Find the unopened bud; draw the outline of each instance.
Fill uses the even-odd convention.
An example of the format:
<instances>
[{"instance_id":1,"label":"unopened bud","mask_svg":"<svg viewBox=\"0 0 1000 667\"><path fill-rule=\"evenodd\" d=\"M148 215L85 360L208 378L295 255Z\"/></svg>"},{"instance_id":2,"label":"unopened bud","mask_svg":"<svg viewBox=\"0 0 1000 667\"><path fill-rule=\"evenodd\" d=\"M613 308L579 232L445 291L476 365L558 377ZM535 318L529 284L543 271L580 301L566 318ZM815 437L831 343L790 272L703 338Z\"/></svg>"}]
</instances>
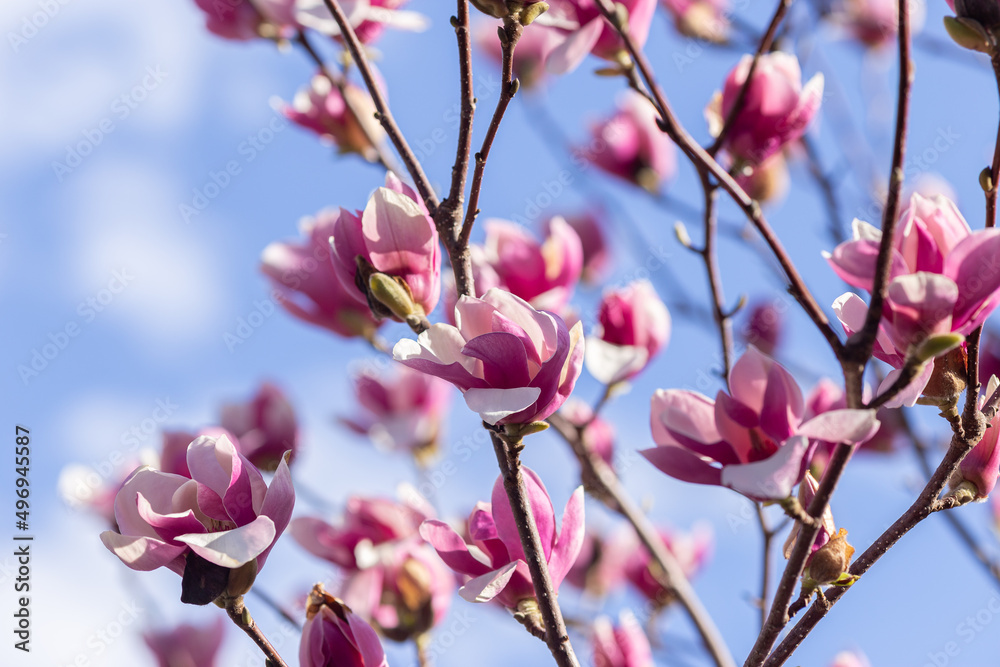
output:
<instances>
[{"instance_id":1,"label":"unopened bud","mask_svg":"<svg viewBox=\"0 0 1000 667\"><path fill-rule=\"evenodd\" d=\"M988 54L992 53L992 39L985 29L979 22L972 19L946 16L944 20L945 29L954 42L964 48Z\"/></svg>"},{"instance_id":2,"label":"unopened bud","mask_svg":"<svg viewBox=\"0 0 1000 667\"><path fill-rule=\"evenodd\" d=\"M674 227L674 231L677 239L680 244L687 248L692 248L692 241L685 225L680 221L676 221Z\"/></svg>"},{"instance_id":3,"label":"unopened bud","mask_svg":"<svg viewBox=\"0 0 1000 667\"><path fill-rule=\"evenodd\" d=\"M965 390L967 381L967 350L960 346L934 359L934 370L921 396L917 402L923 405L932 405L938 407L943 415L948 415L954 411L961 393Z\"/></svg>"},{"instance_id":4,"label":"unopened bud","mask_svg":"<svg viewBox=\"0 0 1000 667\"><path fill-rule=\"evenodd\" d=\"M228 584L224 595L235 598L243 595L250 591L256 578L258 570L258 566L256 557L238 568L233 568L229 572Z\"/></svg>"},{"instance_id":5,"label":"unopened bud","mask_svg":"<svg viewBox=\"0 0 1000 667\"><path fill-rule=\"evenodd\" d=\"M520 23L524 26L529 26L532 22L549 9L549 5L544 2L534 2L520 11Z\"/></svg>"},{"instance_id":6,"label":"unopened bud","mask_svg":"<svg viewBox=\"0 0 1000 667\"><path fill-rule=\"evenodd\" d=\"M921 343L914 353L914 356L921 362L925 362L945 354L953 350L963 343L966 339L961 334L955 333L948 333L935 335L929 337Z\"/></svg>"},{"instance_id":7,"label":"unopened bud","mask_svg":"<svg viewBox=\"0 0 1000 667\"><path fill-rule=\"evenodd\" d=\"M409 318L415 315L423 315L422 310L414 301L409 287L405 281L398 277L376 272L370 276L368 282L369 294L382 305L386 307L395 318L405 322Z\"/></svg>"},{"instance_id":8,"label":"unopened bud","mask_svg":"<svg viewBox=\"0 0 1000 667\"><path fill-rule=\"evenodd\" d=\"M812 555L808 567L808 577L818 585L828 585L838 581L848 570L855 549L846 541L847 529L841 528L838 533Z\"/></svg>"},{"instance_id":9,"label":"unopened bud","mask_svg":"<svg viewBox=\"0 0 1000 667\"><path fill-rule=\"evenodd\" d=\"M505 431L510 438L515 439L520 439L526 436L541 432L545 430L550 426L546 421L536 421L524 424L509 424L505 425Z\"/></svg>"}]
</instances>

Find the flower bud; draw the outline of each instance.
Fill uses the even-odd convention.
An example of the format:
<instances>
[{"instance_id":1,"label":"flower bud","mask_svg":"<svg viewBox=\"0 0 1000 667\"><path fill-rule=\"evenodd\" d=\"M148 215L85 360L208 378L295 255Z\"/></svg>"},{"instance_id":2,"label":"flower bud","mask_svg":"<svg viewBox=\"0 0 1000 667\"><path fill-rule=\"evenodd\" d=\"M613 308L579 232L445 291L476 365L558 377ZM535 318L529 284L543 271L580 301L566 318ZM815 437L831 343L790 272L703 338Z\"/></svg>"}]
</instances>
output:
<instances>
[{"instance_id":1,"label":"flower bud","mask_svg":"<svg viewBox=\"0 0 1000 667\"><path fill-rule=\"evenodd\" d=\"M847 529L841 528L836 535L832 538L822 547L814 553L808 563L808 576L816 585L826 585L835 583L848 571L853 554L855 550L847 541Z\"/></svg>"},{"instance_id":2,"label":"flower bud","mask_svg":"<svg viewBox=\"0 0 1000 667\"><path fill-rule=\"evenodd\" d=\"M954 408L961 394L966 389L967 361L967 352L964 346L953 349L949 352L934 359L934 370L921 396L917 402L923 405L932 405L940 408L944 411Z\"/></svg>"},{"instance_id":3,"label":"flower bud","mask_svg":"<svg viewBox=\"0 0 1000 667\"><path fill-rule=\"evenodd\" d=\"M368 280L368 287L371 297L387 308L397 320L407 322L413 315L424 315L421 308L413 302L412 294L405 281L400 278L376 272L371 275Z\"/></svg>"}]
</instances>

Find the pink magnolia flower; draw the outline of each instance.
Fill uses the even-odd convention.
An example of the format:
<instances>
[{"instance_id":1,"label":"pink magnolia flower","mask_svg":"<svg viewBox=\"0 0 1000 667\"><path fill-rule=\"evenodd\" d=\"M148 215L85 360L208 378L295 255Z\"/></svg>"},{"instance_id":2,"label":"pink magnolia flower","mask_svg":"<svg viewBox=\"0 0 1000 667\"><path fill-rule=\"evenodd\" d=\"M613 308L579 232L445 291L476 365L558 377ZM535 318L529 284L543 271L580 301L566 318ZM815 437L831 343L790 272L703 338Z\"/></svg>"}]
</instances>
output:
<instances>
[{"instance_id":1,"label":"pink magnolia flower","mask_svg":"<svg viewBox=\"0 0 1000 667\"><path fill-rule=\"evenodd\" d=\"M631 555L623 550L614 546L614 541L619 535L606 536L587 531L579 555L567 575L566 582L596 598L605 597L625 585L625 564Z\"/></svg>"},{"instance_id":2,"label":"pink magnolia flower","mask_svg":"<svg viewBox=\"0 0 1000 667\"><path fill-rule=\"evenodd\" d=\"M641 594L658 607L663 607L675 600L672 591L664 587L653 573L653 560L649 553L640 542L634 530L626 526L609 545L610 549L622 555L608 557L614 561L624 561L623 570L626 578ZM668 550L674 555L686 576L691 579L702 569L712 555L714 544L712 529L706 524L696 524L691 531L687 533L659 528L658 532Z\"/></svg>"},{"instance_id":3,"label":"pink magnolia flower","mask_svg":"<svg viewBox=\"0 0 1000 667\"><path fill-rule=\"evenodd\" d=\"M403 281L411 296L414 305L422 310L424 315L429 314L437 304L440 294L441 261L438 232L421 199L414 190L402 182L390 172L386 177L386 186L378 188L369 200L363 212L350 213L342 209L333 226L331 243L334 255L334 267L345 289L360 290L362 294L369 293L368 276L359 266L359 262L365 263L371 270ZM373 302L374 297L369 297L369 303L377 307L379 302ZM388 316L384 307L381 314Z\"/></svg>"},{"instance_id":4,"label":"pink magnolia flower","mask_svg":"<svg viewBox=\"0 0 1000 667\"><path fill-rule=\"evenodd\" d=\"M1000 415L996 415L988 425L982 438L964 458L954 476L949 482L951 487L955 488L963 484L973 490L977 500L985 500L993 490L1000 475L1000 447L997 442L1000 438ZM996 376L992 376L988 382L985 394L979 398L980 408L1000 384Z\"/></svg>"},{"instance_id":5,"label":"pink magnolia flower","mask_svg":"<svg viewBox=\"0 0 1000 667\"><path fill-rule=\"evenodd\" d=\"M589 450L598 456L609 465L613 465L615 434L613 426L599 416L595 418L589 405L581 400L570 397L559 411L569 422L577 426L586 426L582 435L584 443Z\"/></svg>"},{"instance_id":6,"label":"pink magnolia flower","mask_svg":"<svg viewBox=\"0 0 1000 667\"><path fill-rule=\"evenodd\" d=\"M845 27L852 37L865 46L872 48L882 47L895 41L898 29L898 2L891 0L842 0L832 14L832 19ZM910 0L908 9L911 34L918 34L923 26L926 13L925 3Z\"/></svg>"},{"instance_id":7,"label":"pink magnolia flower","mask_svg":"<svg viewBox=\"0 0 1000 667\"><path fill-rule=\"evenodd\" d=\"M428 28L428 20L420 13L401 9L409 0L340 0L341 7L359 40L364 44L371 44L379 38L386 27L408 31L420 32ZM298 24L324 33L342 41L341 30L323 0L294 0L294 19ZM270 0L276 2L286 2L289 0Z\"/></svg>"},{"instance_id":8,"label":"pink magnolia flower","mask_svg":"<svg viewBox=\"0 0 1000 667\"><path fill-rule=\"evenodd\" d=\"M618 33L603 17L594 0L551 0L550 9L537 21L559 27L566 35L564 42L555 50L549 60L548 68L555 73L567 73L580 65L588 53L619 64L629 57ZM647 38L658 0L623 0L621 4L628 10L628 31L639 47L643 46Z\"/></svg>"},{"instance_id":9,"label":"pink magnolia flower","mask_svg":"<svg viewBox=\"0 0 1000 667\"><path fill-rule=\"evenodd\" d=\"M1000 302L1000 272L996 258L1000 252L1000 229L984 229L973 232L952 202L940 196L929 199L913 193L908 208L902 212L894 240L888 285L874 355L897 369L903 368L912 349L930 336L952 332L966 336L981 325ZM867 223L855 219L853 240L841 244L826 258L838 276L854 287L871 291L882 232ZM834 302L834 310L849 335L861 328L868 308L858 296L847 293ZM910 405L919 396L930 377L933 367L928 363L922 373L898 399ZM886 378L885 387L899 375L898 369Z\"/></svg>"},{"instance_id":10,"label":"pink magnolia flower","mask_svg":"<svg viewBox=\"0 0 1000 667\"><path fill-rule=\"evenodd\" d=\"M344 417L341 421L357 433L368 435L378 447L390 450L411 452L418 461L426 461L436 453L442 424L450 401L451 386L443 380L397 364L389 371L370 370L354 378L355 397L361 408L360 417Z\"/></svg>"},{"instance_id":11,"label":"pink magnolia flower","mask_svg":"<svg viewBox=\"0 0 1000 667\"><path fill-rule=\"evenodd\" d=\"M661 0L661 4L665 7L672 17L677 30L682 35L715 43L723 43L727 41L730 29L729 17L731 9L729 0Z\"/></svg>"},{"instance_id":12,"label":"pink magnolia flower","mask_svg":"<svg viewBox=\"0 0 1000 667\"><path fill-rule=\"evenodd\" d=\"M435 549L444 562L458 573L472 577L459 591L460 596L471 602L488 602L493 600L510 609L517 609L521 601L535 599L535 593L515 522L501 477L497 478L492 494L492 504L479 502L470 517L468 525L472 543L468 544L452 527L442 521L428 520L421 525L420 533ZM584 537L584 499L582 486L575 490L565 508L560 533L556 532L554 511L551 500L541 480L526 466L523 470L525 485L553 585L557 589L578 556Z\"/></svg>"},{"instance_id":13,"label":"pink magnolia flower","mask_svg":"<svg viewBox=\"0 0 1000 667\"><path fill-rule=\"evenodd\" d=\"M279 387L264 381L249 402L228 404L221 408L220 423L222 428L235 435L238 440L237 448L252 464L265 471L275 471L285 452L290 452L289 463L294 459L297 450L298 432L297 420L293 407Z\"/></svg>"},{"instance_id":14,"label":"pink magnolia flower","mask_svg":"<svg viewBox=\"0 0 1000 667\"><path fill-rule=\"evenodd\" d=\"M351 214L341 211L323 211L317 217L305 220L301 226L307 242L299 244L275 242L266 247L261 256L261 270L276 285L275 298L292 315L304 321L325 328L345 337L361 336L372 339L379 324L363 297L354 286L345 287L339 279L333 263L329 240L340 217Z\"/></svg>"},{"instance_id":15,"label":"pink magnolia flower","mask_svg":"<svg viewBox=\"0 0 1000 667\"><path fill-rule=\"evenodd\" d=\"M745 324L740 331L741 336L746 343L754 346L767 355L772 355L783 334L784 324L784 308L778 308L779 301L773 302L760 302L752 308Z\"/></svg>"},{"instance_id":16,"label":"pink magnolia flower","mask_svg":"<svg viewBox=\"0 0 1000 667\"><path fill-rule=\"evenodd\" d=\"M106 531L100 536L104 545L132 569L146 571L165 566L179 574L184 574L193 554L213 565L233 570L253 561L257 572L262 568L271 549L289 522L294 502L294 492L287 463L282 460L270 485L266 485L260 472L241 454L227 437L200 436L188 446L187 457L191 478L162 472L143 467L134 472L116 496L115 509L119 532ZM225 590L224 582L221 589L201 604L209 602Z\"/></svg>"},{"instance_id":17,"label":"pink magnolia flower","mask_svg":"<svg viewBox=\"0 0 1000 667\"><path fill-rule=\"evenodd\" d=\"M289 529L292 536L304 549L316 556L331 562L347 570L361 570L365 563L364 555L359 558L359 552L390 543L400 542L417 536L419 525L429 517L428 510L413 503L403 503L381 498L367 498L355 496L348 499L342 520L336 527L318 518L300 517L292 521Z\"/></svg>"},{"instance_id":18,"label":"pink magnolia flower","mask_svg":"<svg viewBox=\"0 0 1000 667\"><path fill-rule=\"evenodd\" d=\"M290 106L282 103L279 107L282 114L291 121L334 143L341 153L357 153L370 162L377 161L376 143L381 143L385 136L384 131L374 117L375 107L369 94L352 84L346 84L343 95L324 75L313 76L310 86L297 92ZM352 109L357 110L360 116L353 114Z\"/></svg>"},{"instance_id":19,"label":"pink magnolia flower","mask_svg":"<svg viewBox=\"0 0 1000 667\"><path fill-rule=\"evenodd\" d=\"M580 237L562 217L554 217L549 222L545 240L541 244L523 227L515 223L495 219L485 222L486 234L483 256L496 273L504 288L537 308L559 312L567 304L582 273L583 253Z\"/></svg>"},{"instance_id":20,"label":"pink magnolia flower","mask_svg":"<svg viewBox=\"0 0 1000 667\"><path fill-rule=\"evenodd\" d=\"M309 596L306 613L307 619L302 631L299 654L299 663L302 667L388 667L388 662L376 632L343 602L325 592L318 583Z\"/></svg>"},{"instance_id":21,"label":"pink magnolia flower","mask_svg":"<svg viewBox=\"0 0 1000 667\"><path fill-rule=\"evenodd\" d=\"M818 441L860 443L872 436L879 425L874 410L832 410L805 421L802 394L794 379L784 368L751 346L734 365L729 376L730 393L719 391L715 401L689 390L657 390L652 399L651 424L654 441L660 446L640 452L661 471L682 481L730 487L755 501L779 500L787 497L806 472L810 458Z\"/></svg>"},{"instance_id":22,"label":"pink magnolia flower","mask_svg":"<svg viewBox=\"0 0 1000 667\"><path fill-rule=\"evenodd\" d=\"M546 62L552 51L565 40L563 34L556 29L535 23L525 28L516 46L514 53L513 68L514 76L519 80L521 88L530 89L543 84L546 74ZM476 45L487 55L498 64L502 62L502 48L498 38L496 22L482 22L474 27L473 38Z\"/></svg>"},{"instance_id":23,"label":"pink magnolia flower","mask_svg":"<svg viewBox=\"0 0 1000 667\"><path fill-rule=\"evenodd\" d=\"M743 103L725 139L724 147L735 159L754 165L760 164L787 144L801 137L818 110L822 100L824 81L822 73L817 74L803 87L801 83L801 71L795 55L779 52L761 55ZM718 136L746 80L753 57L746 54L727 77L722 92L715 95L705 112L711 135Z\"/></svg>"},{"instance_id":24,"label":"pink magnolia flower","mask_svg":"<svg viewBox=\"0 0 1000 667\"><path fill-rule=\"evenodd\" d=\"M158 667L215 667L216 658L225 635L226 622L219 616L209 625L198 627L186 623L165 631L147 631L143 633L143 639L156 658Z\"/></svg>"},{"instance_id":25,"label":"pink magnolia flower","mask_svg":"<svg viewBox=\"0 0 1000 667\"><path fill-rule=\"evenodd\" d=\"M580 239L583 253L583 261L582 280L586 283L592 285L600 283L607 275L611 268L612 260L612 250L607 240L601 219L592 213L586 213L565 217L566 222L576 232Z\"/></svg>"},{"instance_id":26,"label":"pink magnolia flower","mask_svg":"<svg viewBox=\"0 0 1000 667\"><path fill-rule=\"evenodd\" d=\"M259 38L261 34L261 29L265 21L264 17L258 12L253 3L245 0L238 0L234 2L227 2L223 0L195 0L195 4L206 14L206 28L215 35L227 39L243 41Z\"/></svg>"},{"instance_id":27,"label":"pink magnolia flower","mask_svg":"<svg viewBox=\"0 0 1000 667\"><path fill-rule=\"evenodd\" d=\"M200 436L218 437L223 436L227 437L241 454L246 455L235 435L225 429L216 427L208 427L195 431L163 431L161 448L158 461L152 461L148 465L162 472L191 478L191 474L187 462L187 450L189 445Z\"/></svg>"},{"instance_id":28,"label":"pink magnolia flower","mask_svg":"<svg viewBox=\"0 0 1000 667\"><path fill-rule=\"evenodd\" d=\"M560 407L572 391L581 369L583 353L582 326L578 323L569 331L562 319L550 313L537 311L522 299L498 289L492 289L481 298L463 296L456 307L457 326L438 323L419 335L418 341L403 339L396 344L393 351L395 359L419 371L448 380L461 390L468 406L489 424L522 424L544 419Z\"/></svg>"},{"instance_id":29,"label":"pink magnolia flower","mask_svg":"<svg viewBox=\"0 0 1000 667\"><path fill-rule=\"evenodd\" d=\"M620 614L618 627L614 627L607 616L598 617L593 624L592 642L595 667L653 667L654 663L650 643L639 622L631 612L625 611Z\"/></svg>"},{"instance_id":30,"label":"pink magnolia flower","mask_svg":"<svg viewBox=\"0 0 1000 667\"><path fill-rule=\"evenodd\" d=\"M609 174L616 176L656 194L664 182L672 179L676 169L676 160L673 142L656 124L656 112L648 101L636 93L630 92L621 98L615 115L592 128L591 149L578 149L577 154Z\"/></svg>"},{"instance_id":31,"label":"pink magnolia flower","mask_svg":"<svg viewBox=\"0 0 1000 667\"><path fill-rule=\"evenodd\" d=\"M644 279L628 284L623 288L606 292L600 304L598 319L599 324L595 334L587 338L587 351L585 359L587 369L597 380L606 385L612 385L633 378L647 366L669 339L671 330L671 319L667 308L659 298L651 283Z\"/></svg>"}]
</instances>

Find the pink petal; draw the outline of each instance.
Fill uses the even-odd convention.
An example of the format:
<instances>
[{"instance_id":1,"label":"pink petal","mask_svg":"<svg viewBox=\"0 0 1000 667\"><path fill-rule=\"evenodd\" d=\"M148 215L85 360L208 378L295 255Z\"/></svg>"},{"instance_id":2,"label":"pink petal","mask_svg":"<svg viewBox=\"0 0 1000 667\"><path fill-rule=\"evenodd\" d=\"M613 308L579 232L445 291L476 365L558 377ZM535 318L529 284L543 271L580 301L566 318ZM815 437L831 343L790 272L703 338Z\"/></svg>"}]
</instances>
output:
<instances>
[{"instance_id":1,"label":"pink petal","mask_svg":"<svg viewBox=\"0 0 1000 667\"><path fill-rule=\"evenodd\" d=\"M838 409L825 412L809 420L801 425L797 431L798 435L833 443L842 443L857 444L865 441L872 437L881 425L874 410Z\"/></svg>"},{"instance_id":2,"label":"pink petal","mask_svg":"<svg viewBox=\"0 0 1000 667\"><path fill-rule=\"evenodd\" d=\"M958 332L967 335L982 324L996 306L1000 287L1000 229L992 228L975 232L955 247L945 260L944 274L952 278L958 286L960 297L953 314L953 321Z\"/></svg>"},{"instance_id":3,"label":"pink petal","mask_svg":"<svg viewBox=\"0 0 1000 667\"><path fill-rule=\"evenodd\" d=\"M548 561L555 539L555 523L554 510L550 498L538 476L530 468L522 467L524 485L530 510L534 517L546 561ZM498 476L492 491L492 512L498 535L507 547L511 558L517 560L525 560L524 554L517 527L505 489L502 476Z\"/></svg>"},{"instance_id":4,"label":"pink petal","mask_svg":"<svg viewBox=\"0 0 1000 667\"><path fill-rule=\"evenodd\" d=\"M644 457L658 469L673 478L692 483L712 485L721 485L721 470L713 466L695 454L683 448L669 445L638 451Z\"/></svg>"},{"instance_id":5,"label":"pink petal","mask_svg":"<svg viewBox=\"0 0 1000 667\"><path fill-rule=\"evenodd\" d=\"M503 419L526 409L534 404L539 398L541 391L538 387L520 387L509 389L485 388L472 388L465 391L464 396L466 403L471 410L479 414L486 423L494 425Z\"/></svg>"},{"instance_id":6,"label":"pink petal","mask_svg":"<svg viewBox=\"0 0 1000 667\"><path fill-rule=\"evenodd\" d=\"M489 602L502 592L512 577L520 561L513 561L498 569L474 578L465 583L458 592L461 597L470 602Z\"/></svg>"},{"instance_id":7,"label":"pink petal","mask_svg":"<svg viewBox=\"0 0 1000 667\"><path fill-rule=\"evenodd\" d=\"M177 537L177 541L188 544L195 553L212 563L223 567L236 568L256 558L270 546L276 537L275 525L269 517L259 516L254 521L241 527L227 531L186 535Z\"/></svg>"},{"instance_id":8,"label":"pink petal","mask_svg":"<svg viewBox=\"0 0 1000 667\"><path fill-rule=\"evenodd\" d=\"M476 576L489 572L490 567L473 556L464 540L447 524L438 520L431 519L423 522L419 529L421 537L429 543L447 565L458 573Z\"/></svg>"},{"instance_id":9,"label":"pink petal","mask_svg":"<svg viewBox=\"0 0 1000 667\"><path fill-rule=\"evenodd\" d=\"M553 586L557 589L576 561L582 547L585 535L584 510L584 491L581 485L572 494L565 507L559 536L547 562Z\"/></svg>"},{"instance_id":10,"label":"pink petal","mask_svg":"<svg viewBox=\"0 0 1000 667\"><path fill-rule=\"evenodd\" d=\"M125 536L112 531L105 531L100 536L102 543L119 558L124 564L132 569L142 571L150 571L166 565L186 552L188 547L171 545L154 538L139 536Z\"/></svg>"},{"instance_id":11,"label":"pink petal","mask_svg":"<svg viewBox=\"0 0 1000 667\"><path fill-rule=\"evenodd\" d=\"M290 452L286 452L282 457L268 488L262 505L260 509L260 515L270 518L274 524L275 536L280 536L284 531L290 522L295 500L295 493L287 461ZM262 568L271 548L269 546L258 558L258 566Z\"/></svg>"},{"instance_id":12,"label":"pink petal","mask_svg":"<svg viewBox=\"0 0 1000 667\"><path fill-rule=\"evenodd\" d=\"M739 465L725 466L721 473L721 481L723 485L733 489L756 501L777 500L789 497L794 487L800 480L805 471L804 462L810 447L809 442L805 437L797 436L786 441L771 457L756 462Z\"/></svg>"},{"instance_id":13,"label":"pink petal","mask_svg":"<svg viewBox=\"0 0 1000 667\"><path fill-rule=\"evenodd\" d=\"M604 28L604 21L602 17L597 17L575 31L560 45L554 49L546 62L546 67L552 74L566 74L578 67L595 46Z\"/></svg>"}]
</instances>

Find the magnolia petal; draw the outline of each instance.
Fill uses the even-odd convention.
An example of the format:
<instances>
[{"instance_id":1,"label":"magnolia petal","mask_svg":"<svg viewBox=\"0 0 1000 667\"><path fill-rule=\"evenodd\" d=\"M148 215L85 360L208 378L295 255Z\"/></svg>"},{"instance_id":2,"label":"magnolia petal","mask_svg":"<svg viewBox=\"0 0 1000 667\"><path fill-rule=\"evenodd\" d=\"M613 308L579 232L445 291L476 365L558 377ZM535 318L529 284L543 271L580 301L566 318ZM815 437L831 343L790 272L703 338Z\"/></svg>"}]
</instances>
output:
<instances>
[{"instance_id":1,"label":"magnolia petal","mask_svg":"<svg viewBox=\"0 0 1000 667\"><path fill-rule=\"evenodd\" d=\"M485 422L491 425L497 424L501 419L526 409L532 405L539 397L542 391L537 387L519 387L510 389L482 388L472 388L465 391L464 396L466 403L471 410L478 413Z\"/></svg>"},{"instance_id":2,"label":"magnolia petal","mask_svg":"<svg viewBox=\"0 0 1000 667\"><path fill-rule=\"evenodd\" d=\"M876 416L876 410L838 409L825 412L800 425L797 431L798 435L827 442L857 444L865 441L872 437L879 428L880 423Z\"/></svg>"},{"instance_id":3,"label":"magnolia petal","mask_svg":"<svg viewBox=\"0 0 1000 667\"><path fill-rule=\"evenodd\" d=\"M607 342L596 336L587 337L584 363L589 373L600 382L605 385L610 385L629 378L641 371L645 366L649 358L647 348L630 345L618 345Z\"/></svg>"},{"instance_id":4,"label":"magnolia petal","mask_svg":"<svg viewBox=\"0 0 1000 667\"><path fill-rule=\"evenodd\" d=\"M697 455L680 447L666 445L638 451L644 457L658 469L673 478L692 483L712 485L722 485L721 470L713 466Z\"/></svg>"},{"instance_id":5,"label":"magnolia petal","mask_svg":"<svg viewBox=\"0 0 1000 667\"><path fill-rule=\"evenodd\" d=\"M266 492L263 503L260 509L260 515L269 517L274 522L275 535L281 535L290 522L295 500L295 493L287 461L291 454L290 450L282 456L278 467ZM258 565L262 568L270 550L270 546L259 556Z\"/></svg>"},{"instance_id":6,"label":"magnolia petal","mask_svg":"<svg viewBox=\"0 0 1000 667\"><path fill-rule=\"evenodd\" d=\"M458 593L464 599L473 603L489 602L502 592L513 575L519 561L514 561L505 565L501 568L472 579L459 589Z\"/></svg>"},{"instance_id":7,"label":"magnolia petal","mask_svg":"<svg viewBox=\"0 0 1000 667\"><path fill-rule=\"evenodd\" d=\"M433 547L445 564L456 572L473 576L478 576L489 571L490 563L485 563L475 556L483 556L482 552L477 549L473 551L451 526L439 520L430 519L423 522L419 529L420 536Z\"/></svg>"},{"instance_id":8,"label":"magnolia petal","mask_svg":"<svg viewBox=\"0 0 1000 667\"><path fill-rule=\"evenodd\" d=\"M799 481L803 472L803 460L809 449L809 442L805 437L797 436L788 440L769 458L751 463L724 467L721 473L722 485L733 489L754 500L760 501L785 499L790 496L794 487Z\"/></svg>"},{"instance_id":9,"label":"magnolia petal","mask_svg":"<svg viewBox=\"0 0 1000 667\"><path fill-rule=\"evenodd\" d=\"M563 514L560 532L548 561L548 565L554 589L557 589L576 561L583 544L585 533L584 504L584 490L581 485L573 493L567 503Z\"/></svg>"},{"instance_id":10,"label":"magnolia petal","mask_svg":"<svg viewBox=\"0 0 1000 667\"><path fill-rule=\"evenodd\" d=\"M124 536L112 531L105 531L100 536L101 542L127 566L132 569L142 571L150 571L166 565L187 551L187 547L168 544L159 540L142 536Z\"/></svg>"},{"instance_id":11,"label":"magnolia petal","mask_svg":"<svg viewBox=\"0 0 1000 667\"><path fill-rule=\"evenodd\" d=\"M528 504L535 521L544 557L548 562L556 537L554 509L549 496L540 478L530 468L522 467L523 478ZM502 476L498 476L492 490L492 513L498 536L507 548L510 559L525 559L518 529L503 482Z\"/></svg>"},{"instance_id":12,"label":"magnolia petal","mask_svg":"<svg viewBox=\"0 0 1000 667\"><path fill-rule=\"evenodd\" d=\"M596 44L604 29L603 18L597 17L573 32L569 36L564 42L553 50L546 62L546 67L552 74L565 74L570 72L580 65Z\"/></svg>"},{"instance_id":13,"label":"magnolia petal","mask_svg":"<svg viewBox=\"0 0 1000 667\"><path fill-rule=\"evenodd\" d=\"M195 553L210 562L223 567L234 568L239 567L254 559L267 549L276 538L275 523L268 516L259 516L253 522L238 528L227 531L179 536L175 540L188 544Z\"/></svg>"},{"instance_id":14,"label":"magnolia petal","mask_svg":"<svg viewBox=\"0 0 1000 667\"><path fill-rule=\"evenodd\" d=\"M930 379L934 369L934 363L927 363L919 374L902 390L883 405L887 408L912 407L921 395ZM877 395L887 391L895 382L902 372L901 368L890 372L879 386Z\"/></svg>"},{"instance_id":15,"label":"magnolia petal","mask_svg":"<svg viewBox=\"0 0 1000 667\"><path fill-rule=\"evenodd\" d=\"M353 641L361 655L363 667L388 667L388 661L378 636L372 627L355 613L347 613L347 619Z\"/></svg>"}]
</instances>

